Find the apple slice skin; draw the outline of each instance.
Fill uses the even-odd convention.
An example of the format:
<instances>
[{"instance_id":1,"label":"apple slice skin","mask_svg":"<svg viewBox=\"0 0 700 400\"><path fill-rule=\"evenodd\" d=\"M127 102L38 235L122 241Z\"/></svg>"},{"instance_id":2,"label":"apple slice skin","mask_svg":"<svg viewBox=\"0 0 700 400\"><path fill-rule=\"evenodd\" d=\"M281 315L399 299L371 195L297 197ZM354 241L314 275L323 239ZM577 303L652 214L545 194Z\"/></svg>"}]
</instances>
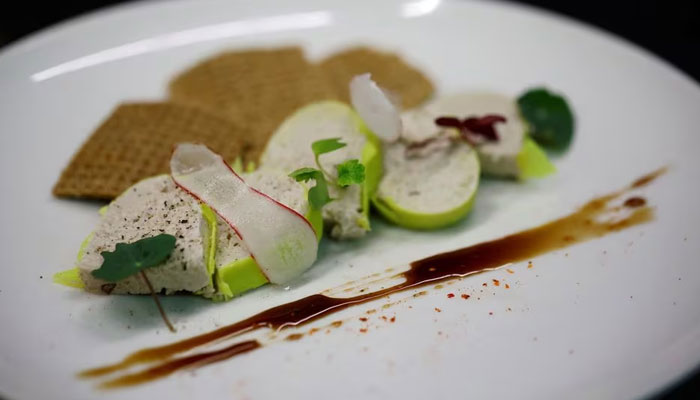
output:
<instances>
[{"instance_id":1,"label":"apple slice skin","mask_svg":"<svg viewBox=\"0 0 700 400\"><path fill-rule=\"evenodd\" d=\"M367 142L363 148L360 161L365 167L366 176L365 180L362 184L361 200L362 208L362 217L358 219L357 223L368 231L371 229L369 220L370 200L375 194L380 181L383 174L382 147L380 140L369 128L360 117L355 115L355 123L358 130L365 135Z\"/></svg>"},{"instance_id":2,"label":"apple slice skin","mask_svg":"<svg viewBox=\"0 0 700 400\"><path fill-rule=\"evenodd\" d=\"M434 230L446 227L455 224L468 214L473 206L476 196L472 196L469 200L458 207L452 210L442 213L431 214L425 213L420 213L400 207L392 198L381 198L377 197L373 198L373 204L383 217L395 224L402 227L417 230Z\"/></svg>"},{"instance_id":3,"label":"apple slice skin","mask_svg":"<svg viewBox=\"0 0 700 400\"><path fill-rule=\"evenodd\" d=\"M216 302L226 301L245 292L269 283L258 264L252 256L248 256L237 260L217 268L216 263L217 239L219 235L217 220L217 216L209 206L202 204L201 206L202 214L207 226L206 249L206 260L207 268L212 271L212 278L214 279L217 292L210 298Z\"/></svg>"},{"instance_id":4,"label":"apple slice skin","mask_svg":"<svg viewBox=\"0 0 700 400\"><path fill-rule=\"evenodd\" d=\"M415 162L407 159L399 163L389 162L389 171L379 188L372 198L372 203L376 210L387 220L401 227L418 230L435 230L454 224L466 216L472 208L475 200L479 185L480 167L478 157L472 148L463 143L458 143L451 146L458 146L459 152L440 154L439 160L443 160L447 157L455 163L452 169L441 168L437 169L429 168L432 172L428 175L419 177L414 174L415 170L405 164ZM427 209L423 204L432 204L436 198L431 194L426 196L422 194L415 198L419 202L411 201L397 201L395 196L402 196L403 194L383 185L394 185L398 183L405 191L407 183L404 179L415 182L415 186L409 187L417 189L422 193L433 193L427 180L432 178L436 174L448 174L452 177L457 176L464 177L454 181L450 181L450 185L462 187L462 184L468 182L470 190L460 191L448 195L449 192L441 192L441 197L449 196L457 204ZM394 158L397 149L404 149L403 145L395 144L393 149L387 149L385 160L389 161ZM429 167L432 163L426 165L421 162L417 168ZM432 154L431 159L437 160Z\"/></svg>"},{"instance_id":5,"label":"apple slice skin","mask_svg":"<svg viewBox=\"0 0 700 400\"><path fill-rule=\"evenodd\" d=\"M77 266L72 268L58 272L53 275L53 282L62 285L79 289L85 289L85 285L80 276L80 271ZM87 247L94 234L91 232L81 243L76 259L76 264L81 261L85 253ZM102 215L107 206L105 206L100 209L100 215Z\"/></svg>"},{"instance_id":6,"label":"apple slice skin","mask_svg":"<svg viewBox=\"0 0 700 400\"><path fill-rule=\"evenodd\" d=\"M535 178L542 178L555 173L556 172L556 168L551 162L542 148L538 146L534 140L530 136L525 136L521 150L516 157L516 161L520 172L517 179L524 180Z\"/></svg>"},{"instance_id":7,"label":"apple slice skin","mask_svg":"<svg viewBox=\"0 0 700 400\"><path fill-rule=\"evenodd\" d=\"M224 301L240 295L248 291L259 287L269 283L256 261L251 257L247 257L235 261L227 265L221 266L216 276L216 280L218 292L213 301Z\"/></svg>"},{"instance_id":8,"label":"apple slice skin","mask_svg":"<svg viewBox=\"0 0 700 400\"><path fill-rule=\"evenodd\" d=\"M316 233L310 222L295 211L257 190L247 185L220 156L202 145L184 143L177 146L171 159L172 178L179 187L206 204L234 229L236 233L243 241L251 255L258 263L267 279L273 283L284 283L294 278L310 267L316 259L318 245Z\"/></svg>"}]
</instances>

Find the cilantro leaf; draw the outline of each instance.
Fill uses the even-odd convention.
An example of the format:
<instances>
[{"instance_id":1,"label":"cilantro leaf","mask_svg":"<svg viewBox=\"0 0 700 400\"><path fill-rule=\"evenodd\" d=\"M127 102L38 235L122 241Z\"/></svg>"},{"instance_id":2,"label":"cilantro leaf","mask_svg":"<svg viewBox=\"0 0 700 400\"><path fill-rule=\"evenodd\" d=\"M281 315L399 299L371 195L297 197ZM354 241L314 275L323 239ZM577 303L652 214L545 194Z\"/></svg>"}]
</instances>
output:
<instances>
[{"instance_id":1,"label":"cilantro leaf","mask_svg":"<svg viewBox=\"0 0 700 400\"><path fill-rule=\"evenodd\" d=\"M313 142L311 146L314 154L314 158L317 166L324 174L328 175L319 161L319 156L323 154L331 152L346 146L346 143L340 142L340 138L330 138L328 139L324 139Z\"/></svg>"},{"instance_id":2,"label":"cilantro leaf","mask_svg":"<svg viewBox=\"0 0 700 400\"><path fill-rule=\"evenodd\" d=\"M346 160L344 163L336 165L338 178L337 181L338 185L342 187L346 187L352 184L361 184L365 179L365 167L356 159Z\"/></svg>"},{"instance_id":3,"label":"cilantro leaf","mask_svg":"<svg viewBox=\"0 0 700 400\"><path fill-rule=\"evenodd\" d=\"M307 196L311 207L317 210L321 210L323 206L333 200L329 194L325 177L322 171L312 168L306 167L295 170L288 175L299 182L303 181L306 182L310 180L315 180L315 186L309 189Z\"/></svg>"},{"instance_id":4,"label":"cilantro leaf","mask_svg":"<svg viewBox=\"0 0 700 400\"><path fill-rule=\"evenodd\" d=\"M101 267L91 272L94 277L110 282L116 282L139 272L144 269L158 265L166 259L174 249L176 238L168 234L161 234L154 237L149 237L130 243L117 243L114 252L101 252L104 260Z\"/></svg>"},{"instance_id":5,"label":"cilantro leaf","mask_svg":"<svg viewBox=\"0 0 700 400\"><path fill-rule=\"evenodd\" d=\"M356 183L360 183L364 181L365 177L365 170L363 165L357 160L349 160L336 166L338 173L338 179L336 180L326 171L323 168L319 161L319 156L323 154L331 152L346 146L339 138L329 138L320 140L313 142L311 146L318 169L307 167L297 169L288 175L299 182L305 182L313 180L317 183L311 188L310 188L307 195L310 206L314 209L319 210L326 204L334 200L330 196L328 190L328 181L333 184L343 187Z\"/></svg>"},{"instance_id":6,"label":"cilantro leaf","mask_svg":"<svg viewBox=\"0 0 700 400\"><path fill-rule=\"evenodd\" d=\"M340 142L340 138L330 138L328 139L324 139L313 142L311 146L315 157L317 157L323 154L331 152L346 146L346 143Z\"/></svg>"},{"instance_id":7,"label":"cilantro leaf","mask_svg":"<svg viewBox=\"0 0 700 400\"><path fill-rule=\"evenodd\" d=\"M529 134L538 144L547 149L555 151L565 151L571 143L574 131L574 116L564 97L550 92L544 88L536 88L528 91L518 98L518 105L522 116L529 125Z\"/></svg>"},{"instance_id":8,"label":"cilantro leaf","mask_svg":"<svg viewBox=\"0 0 700 400\"><path fill-rule=\"evenodd\" d=\"M304 182L315 179L317 175L320 171L316 169L308 167L303 167L305 168L300 168L296 170L289 174L290 177L294 179L298 182L304 181Z\"/></svg>"}]
</instances>

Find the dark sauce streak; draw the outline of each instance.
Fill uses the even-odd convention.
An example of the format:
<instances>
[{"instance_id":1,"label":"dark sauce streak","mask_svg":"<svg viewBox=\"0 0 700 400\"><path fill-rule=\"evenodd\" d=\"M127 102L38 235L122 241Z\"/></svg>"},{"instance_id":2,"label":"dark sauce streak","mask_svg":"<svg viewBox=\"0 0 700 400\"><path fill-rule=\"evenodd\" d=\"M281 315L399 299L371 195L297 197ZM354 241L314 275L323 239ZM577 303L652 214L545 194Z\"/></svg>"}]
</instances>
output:
<instances>
[{"instance_id":1,"label":"dark sauce streak","mask_svg":"<svg viewBox=\"0 0 700 400\"><path fill-rule=\"evenodd\" d=\"M259 342L254 340L250 340L234 344L223 349L209 352L205 352L189 356L176 359L136 373L123 375L115 379L106 382L100 385L101 388L112 388L137 385L160 378L163 378L183 368L199 367L236 356L256 349L261 346Z\"/></svg>"},{"instance_id":2,"label":"dark sauce streak","mask_svg":"<svg viewBox=\"0 0 700 400\"><path fill-rule=\"evenodd\" d=\"M178 370L217 362L260 348L261 344L256 340L240 342L220 350L173 358L177 355L196 348L261 328L266 328L279 330L289 326L297 326L317 319L323 316L397 292L437 282L487 271L509 263L527 260L544 253L559 249L649 221L653 218L653 211L640 196L629 204L629 198L625 205L629 211L628 216L620 220L599 222L597 218L609 211L619 209L609 204L628 190L647 185L666 171L662 168L635 181L631 186L623 190L593 199L572 214L537 227L507 236L413 262L408 270L397 275L406 280L394 286L348 298L335 298L317 294L269 309L236 323L168 345L144 349L131 354L120 363L81 372L80 377L98 377L120 371L142 363L157 363L152 367L135 373L125 374L104 382L100 387L109 388L137 385L167 376ZM296 340L296 336L290 335L287 340Z\"/></svg>"},{"instance_id":3,"label":"dark sauce streak","mask_svg":"<svg viewBox=\"0 0 700 400\"><path fill-rule=\"evenodd\" d=\"M644 206L646 205L646 201L644 198L638 197L632 197L628 199L624 202L624 206L632 208Z\"/></svg>"}]
</instances>

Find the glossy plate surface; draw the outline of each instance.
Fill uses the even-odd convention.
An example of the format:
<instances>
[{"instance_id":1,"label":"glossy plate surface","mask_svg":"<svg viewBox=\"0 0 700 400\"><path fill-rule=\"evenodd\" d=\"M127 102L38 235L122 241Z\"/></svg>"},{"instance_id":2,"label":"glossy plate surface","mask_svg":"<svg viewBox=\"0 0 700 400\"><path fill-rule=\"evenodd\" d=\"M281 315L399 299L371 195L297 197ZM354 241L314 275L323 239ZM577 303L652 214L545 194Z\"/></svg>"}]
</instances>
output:
<instances>
[{"instance_id":1,"label":"glossy plate surface","mask_svg":"<svg viewBox=\"0 0 700 400\"><path fill-rule=\"evenodd\" d=\"M357 2L309 0L284 2L264 1L181 1L131 5L102 11L51 28L0 52L0 171L3 187L0 212L3 262L0 272L0 396L15 399L51 398L80 399L104 395L111 398L380 398L633 398L652 394L691 371L700 362L700 273L699 198L700 88L669 65L625 42L562 17L505 3L418 1ZM577 115L577 134L570 153L556 160L558 175L524 184L494 181L483 184L470 218L455 227L432 233L403 231L376 220L371 236L355 243L323 243L319 263L289 289L267 287L223 305L189 297L163 299L178 332L168 333L148 297L93 296L50 283L53 272L71 267L80 243L96 224L98 203L54 199L49 191L62 169L87 135L121 101L163 98L168 78L197 60L225 49L300 43L314 59L357 42L399 52L430 74L442 93L489 88L515 96L527 87L544 84L568 95ZM623 187L641 175L668 164L669 172L642 192L656 209L656 221L533 259L533 269L524 263L462 280L415 298L408 292L348 310L311 325L325 328L296 342L279 341L248 355L131 389L97 393L93 382L76 379L79 370L118 360L128 352L205 332L273 306L430 255L516 232L570 212L593 197ZM325 325L343 319L343 327L326 332Z\"/></svg>"}]
</instances>

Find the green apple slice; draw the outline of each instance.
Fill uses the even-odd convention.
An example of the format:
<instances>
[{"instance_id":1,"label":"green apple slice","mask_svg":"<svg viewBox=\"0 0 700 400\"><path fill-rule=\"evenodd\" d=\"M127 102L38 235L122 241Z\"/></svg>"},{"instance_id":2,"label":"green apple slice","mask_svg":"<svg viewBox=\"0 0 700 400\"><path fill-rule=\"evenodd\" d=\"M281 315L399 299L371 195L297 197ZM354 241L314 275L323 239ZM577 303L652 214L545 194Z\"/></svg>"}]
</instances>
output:
<instances>
[{"instance_id":1,"label":"green apple slice","mask_svg":"<svg viewBox=\"0 0 700 400\"><path fill-rule=\"evenodd\" d=\"M435 142L432 149L424 149L423 154L411 154L411 149L403 143L396 143L385 146L384 163L385 172L373 200L373 205L388 220L400 226L415 229L437 229L454 223L462 218L471 210L478 187L480 171L479 161L475 151L468 144L461 142L453 142L444 136L441 143Z\"/></svg>"},{"instance_id":2,"label":"green apple slice","mask_svg":"<svg viewBox=\"0 0 700 400\"><path fill-rule=\"evenodd\" d=\"M80 276L80 271L78 267L73 268L58 272L53 275L53 282L62 285L79 289L84 289L85 285ZM81 243L76 259L76 264L80 262L84 255L89 242L93 238L93 233L90 233ZM107 206L103 206L99 211L100 215L103 215Z\"/></svg>"},{"instance_id":3,"label":"green apple slice","mask_svg":"<svg viewBox=\"0 0 700 400\"><path fill-rule=\"evenodd\" d=\"M523 142L523 145L520 151L516 157L516 161L518 166L519 171L518 178L524 180L534 178L541 178L552 174L556 172L556 169L552 163L548 159L546 154L542 148L538 146L534 140L526 136Z\"/></svg>"},{"instance_id":4,"label":"green apple slice","mask_svg":"<svg viewBox=\"0 0 700 400\"><path fill-rule=\"evenodd\" d=\"M334 101L325 101L308 105L300 109L285 120L270 139L261 158L261 168L273 168L289 173L299 168L315 166L315 162L311 144L319 139L338 138L347 146L323 156L320 161L326 171L335 175L335 165L350 159L359 159L365 168L366 179L362 185L351 185L345 188L330 186L328 191L334 200L323 207L322 215L331 237L339 239L358 238L364 236L370 228L369 217L369 201L376 188L382 173L381 154L381 144L352 108L345 104Z\"/></svg>"},{"instance_id":5,"label":"green apple slice","mask_svg":"<svg viewBox=\"0 0 700 400\"><path fill-rule=\"evenodd\" d=\"M500 139L496 142L486 142L476 147L484 175L521 179L540 178L555 172L554 166L550 163L545 154L534 141L527 139L526 126L521 117L515 100L502 94L487 92L453 94L436 99L421 109L406 112L402 117L404 128L404 134L407 138L433 136L438 134L442 128L430 127L436 117L446 116L462 118L495 114L506 118L506 123L498 123L494 126Z\"/></svg>"},{"instance_id":6,"label":"green apple slice","mask_svg":"<svg viewBox=\"0 0 700 400\"><path fill-rule=\"evenodd\" d=\"M206 231L204 232L205 254L207 269L212 271L216 289L216 293L209 297L216 301L223 301L228 300L245 292L256 288L269 282L257 263L246 250L242 248L236 235L228 225L220 220L208 205L202 203L202 215L206 223ZM234 261L219 265L218 254L226 254L227 247L231 251L238 252L232 257Z\"/></svg>"}]
</instances>

